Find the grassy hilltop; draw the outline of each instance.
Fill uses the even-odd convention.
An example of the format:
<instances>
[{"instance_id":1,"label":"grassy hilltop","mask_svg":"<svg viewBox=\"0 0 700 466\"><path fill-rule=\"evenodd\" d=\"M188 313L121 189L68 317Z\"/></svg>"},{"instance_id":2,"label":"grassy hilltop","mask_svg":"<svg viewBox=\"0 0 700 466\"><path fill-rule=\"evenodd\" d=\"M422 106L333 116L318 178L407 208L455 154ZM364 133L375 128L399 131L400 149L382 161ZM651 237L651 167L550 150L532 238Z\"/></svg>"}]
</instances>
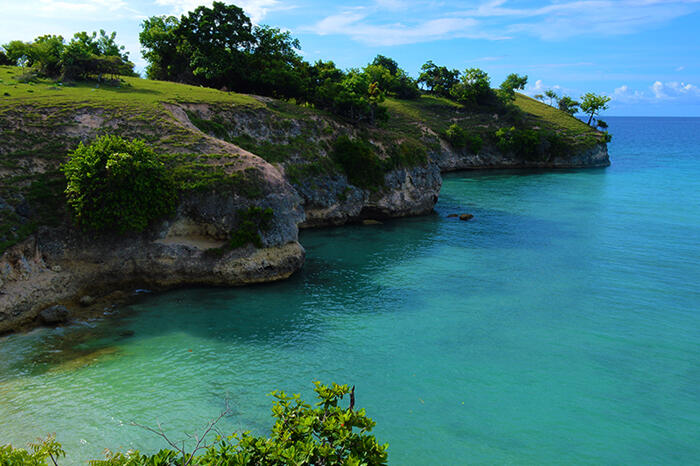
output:
<instances>
[{"instance_id":1,"label":"grassy hilltop","mask_svg":"<svg viewBox=\"0 0 700 466\"><path fill-rule=\"evenodd\" d=\"M233 165L236 154L226 148L234 144L282 167L293 185L323 174L349 174L345 166L332 157L335 142L341 134L365 142L381 170L426 163L426 157L450 142L448 129L455 126L470 137L480 139L479 149L456 147L460 151L518 150L500 145L498 130L517 126L523 131L546 132L559 151L575 153L605 141L602 134L568 114L518 93L512 110L505 114L496 114L489 108L468 108L454 101L429 95L411 100L388 98L381 104L387 109L388 120L377 124L353 123L327 111L283 101L175 83L128 77L109 83L90 81L63 83L39 77L23 68L0 65L0 253L43 225L57 224L67 219L63 192L66 183L58 168L78 143L102 134L114 134L146 140L160 152L182 190L214 188L225 181L249 197L257 196L254 177L239 176L224 167ZM173 116L173 108L181 108L187 118ZM542 157L534 152L523 157ZM382 186L361 186L378 190Z\"/></svg>"}]
</instances>

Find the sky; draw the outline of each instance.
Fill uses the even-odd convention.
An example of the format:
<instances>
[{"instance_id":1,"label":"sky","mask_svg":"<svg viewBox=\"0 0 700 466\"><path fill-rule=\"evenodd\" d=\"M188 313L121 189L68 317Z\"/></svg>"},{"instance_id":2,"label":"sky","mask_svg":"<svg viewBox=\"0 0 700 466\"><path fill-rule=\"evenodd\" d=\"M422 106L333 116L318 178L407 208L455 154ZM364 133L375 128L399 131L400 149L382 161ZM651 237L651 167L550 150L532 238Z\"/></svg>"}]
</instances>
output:
<instances>
[{"instance_id":1,"label":"sky","mask_svg":"<svg viewBox=\"0 0 700 466\"><path fill-rule=\"evenodd\" d=\"M363 67L379 53L391 57L412 76L417 77L422 64L429 60L437 64L462 70L476 66L488 72L495 88L510 72L528 75L527 95L535 95L548 89L577 98L588 91L609 95L612 99L605 116L700 116L700 0L326 0L240 0L233 3L243 8L256 24L266 24L288 30L301 41L301 53L309 61L332 59L340 68ZM197 0L0 0L0 44L17 39L28 41L42 34L60 34L69 39L75 32L104 29L117 32L117 41L126 46L139 72L145 68L138 40L142 20L153 15L179 15L212 1Z\"/></svg>"}]
</instances>

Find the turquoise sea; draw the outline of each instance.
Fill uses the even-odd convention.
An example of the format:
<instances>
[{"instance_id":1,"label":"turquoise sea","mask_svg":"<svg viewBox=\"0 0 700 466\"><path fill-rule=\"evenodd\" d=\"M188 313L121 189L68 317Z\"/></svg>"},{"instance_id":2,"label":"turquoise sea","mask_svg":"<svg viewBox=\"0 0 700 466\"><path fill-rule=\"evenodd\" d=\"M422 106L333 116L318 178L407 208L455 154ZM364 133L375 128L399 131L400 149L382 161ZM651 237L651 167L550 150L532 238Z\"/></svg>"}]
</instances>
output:
<instances>
[{"instance_id":1,"label":"turquoise sea","mask_svg":"<svg viewBox=\"0 0 700 466\"><path fill-rule=\"evenodd\" d=\"M112 311L102 319L58 329L41 329L0 339L0 442L19 445L54 431L71 458L61 464L78 464L99 456L104 447L152 451L165 446L159 438L126 423L131 420L154 427L159 421L172 438L179 440L217 415L228 400L234 411L220 423L221 430L266 432L271 425L269 391L282 389L312 398L312 380L356 384L357 402L377 423L376 436L389 444L390 464L700 464L700 118L607 118L613 138L609 148L614 165L606 169L535 172L507 171L465 172L447 175L434 216L389 221L377 226L353 226L302 232L301 241L309 253L305 269L286 282L234 289L188 289L159 294L143 293L135 304ZM476 215L469 223L445 216L462 211Z\"/></svg>"}]
</instances>

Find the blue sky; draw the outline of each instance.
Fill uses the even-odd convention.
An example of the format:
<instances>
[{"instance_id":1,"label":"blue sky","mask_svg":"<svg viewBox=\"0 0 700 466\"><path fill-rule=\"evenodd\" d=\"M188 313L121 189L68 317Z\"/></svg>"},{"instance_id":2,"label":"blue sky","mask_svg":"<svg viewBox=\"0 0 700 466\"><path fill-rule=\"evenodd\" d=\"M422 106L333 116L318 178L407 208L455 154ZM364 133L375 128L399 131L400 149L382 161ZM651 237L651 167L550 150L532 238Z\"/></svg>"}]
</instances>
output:
<instances>
[{"instance_id":1,"label":"blue sky","mask_svg":"<svg viewBox=\"0 0 700 466\"><path fill-rule=\"evenodd\" d=\"M318 0L242 0L234 3L244 8L255 22L288 29L301 41L303 54L309 61L332 59L342 68L363 66L379 53L392 57L413 76L417 76L421 65L427 60L454 68L480 67L489 73L495 86L510 72L528 74L530 82L526 91L531 95L550 88L576 98L587 90L607 94L613 98L608 115L679 116L700 116L700 0L351 0L334 2ZM145 66L138 42L139 23L150 15L181 14L201 4L210 5L212 1L186 0L0 0L0 44L15 39L29 40L46 32L70 37L75 31L104 29L117 31L119 42L126 45L139 70Z\"/></svg>"}]
</instances>

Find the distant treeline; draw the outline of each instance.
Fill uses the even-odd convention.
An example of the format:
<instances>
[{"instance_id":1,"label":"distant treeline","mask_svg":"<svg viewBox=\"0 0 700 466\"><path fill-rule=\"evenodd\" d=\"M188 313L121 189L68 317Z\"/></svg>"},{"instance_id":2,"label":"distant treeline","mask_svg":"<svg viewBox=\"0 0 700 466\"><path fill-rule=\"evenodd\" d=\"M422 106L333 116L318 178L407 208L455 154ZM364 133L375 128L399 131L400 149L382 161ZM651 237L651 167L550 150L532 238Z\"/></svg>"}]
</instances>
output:
<instances>
[{"instance_id":1,"label":"distant treeline","mask_svg":"<svg viewBox=\"0 0 700 466\"><path fill-rule=\"evenodd\" d=\"M204 86L289 100L323 109L352 120L372 123L387 119L386 109L378 105L388 96L404 99L415 99L426 93L448 98L474 109L518 113L512 104L516 90L523 90L529 77L511 73L497 89L493 89L488 74L479 68L468 68L464 72L436 65L431 60L423 65L418 79L411 78L393 59L379 55L363 69L341 70L331 61L306 62L299 53L300 43L288 32L271 26L255 26L241 8L215 1L211 8L202 6L179 18L172 16L155 16L144 20L139 38L148 64L146 72L148 78ZM133 65L123 47L115 44L115 33L109 35L102 31L90 34L80 32L67 44L61 36L41 36L31 43L13 41L3 46L4 52L0 51L0 64L31 66L45 76L67 79L86 79L133 74ZM595 113L606 108L607 97L589 94L599 99L586 99L580 104L567 96L558 100L560 109L572 115L580 108L590 114L589 125Z\"/></svg>"},{"instance_id":2,"label":"distant treeline","mask_svg":"<svg viewBox=\"0 0 700 466\"><path fill-rule=\"evenodd\" d=\"M3 45L4 52L0 50L0 65L9 65L35 68L41 74L48 77L69 80L109 77L115 77L119 75L134 75L134 65L129 61L128 52L124 52L124 46L119 46L115 41L116 33L107 34L102 30L98 33L77 32L67 44L62 36L46 35L37 38L32 42L26 42L15 40Z\"/></svg>"}]
</instances>

